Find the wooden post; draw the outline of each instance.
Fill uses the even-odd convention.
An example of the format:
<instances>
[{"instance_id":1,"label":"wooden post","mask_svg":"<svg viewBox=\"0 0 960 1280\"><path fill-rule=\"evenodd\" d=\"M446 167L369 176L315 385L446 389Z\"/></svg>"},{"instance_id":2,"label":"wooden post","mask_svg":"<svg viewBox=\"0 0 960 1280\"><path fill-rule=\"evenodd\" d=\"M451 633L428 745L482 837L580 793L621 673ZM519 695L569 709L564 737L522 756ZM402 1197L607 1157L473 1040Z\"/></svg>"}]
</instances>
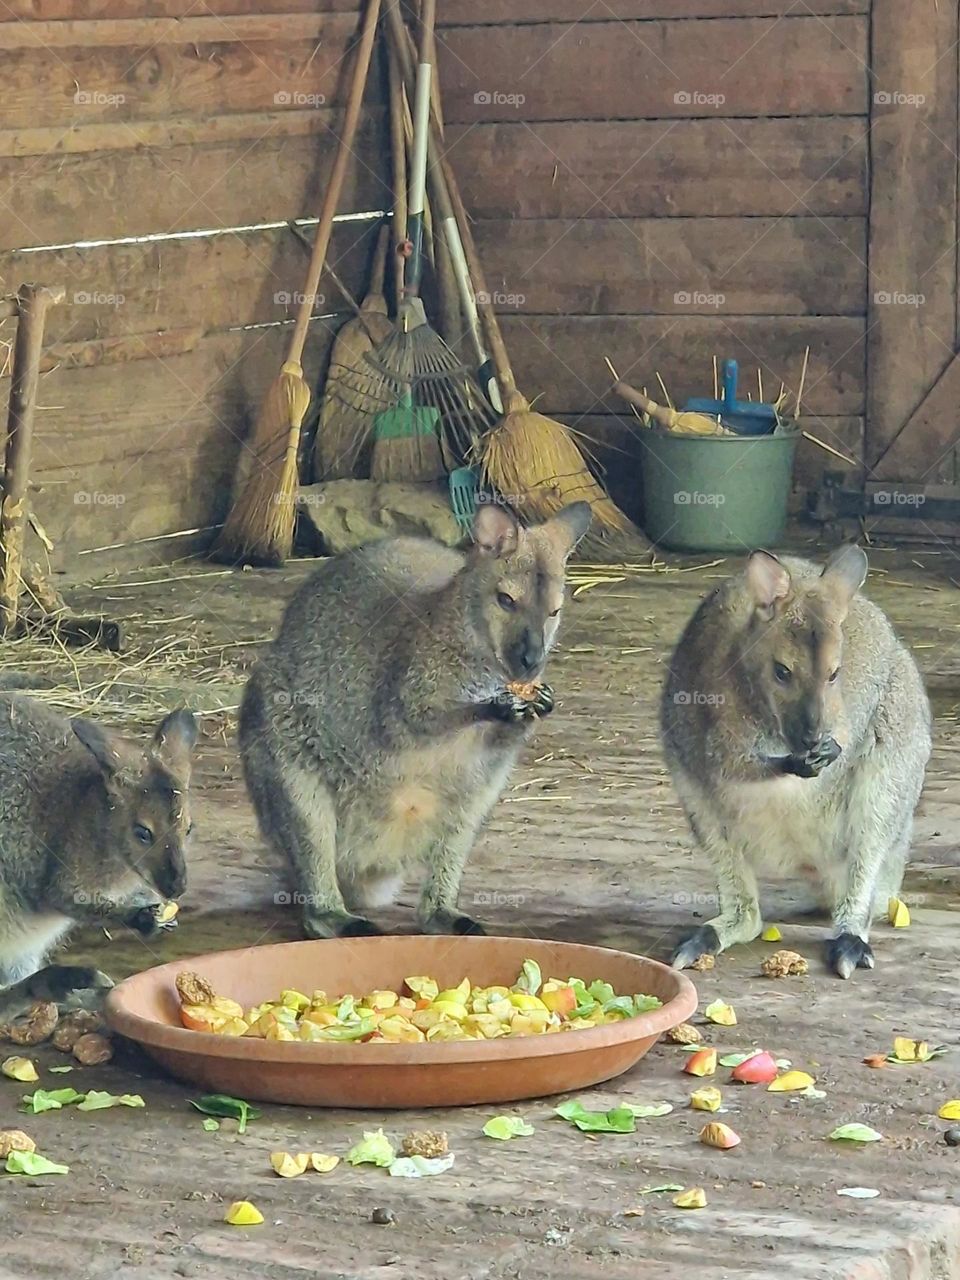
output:
<instances>
[{"instance_id":1,"label":"wooden post","mask_svg":"<svg viewBox=\"0 0 960 1280\"><path fill-rule=\"evenodd\" d=\"M17 309L18 319L14 347L12 376L9 403L2 503L0 510L0 630L8 636L16 626L19 597L21 592L24 540L28 514L28 488L34 418L46 309L64 299L64 289L25 284L18 291Z\"/></svg>"}]
</instances>

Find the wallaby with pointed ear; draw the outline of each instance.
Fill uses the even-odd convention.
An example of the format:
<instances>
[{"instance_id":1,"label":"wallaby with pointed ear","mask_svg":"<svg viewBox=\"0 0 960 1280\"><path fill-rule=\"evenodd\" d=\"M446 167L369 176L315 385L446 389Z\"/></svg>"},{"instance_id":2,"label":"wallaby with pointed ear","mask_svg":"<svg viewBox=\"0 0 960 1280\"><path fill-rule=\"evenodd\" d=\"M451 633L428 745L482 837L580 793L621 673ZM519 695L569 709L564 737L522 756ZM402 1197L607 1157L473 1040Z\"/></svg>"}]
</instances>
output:
<instances>
[{"instance_id":1,"label":"wallaby with pointed ear","mask_svg":"<svg viewBox=\"0 0 960 1280\"><path fill-rule=\"evenodd\" d=\"M483 928L457 908L462 872L479 830L502 791L535 719L553 709L552 694L544 685L531 700L518 697L506 688L511 681L538 682L556 635L563 600L566 561L591 521L588 503L573 504L545 523L525 530L505 507L489 503L477 507L472 548L464 554L428 540L396 537L330 558L302 587L288 607L276 638L250 679L241 708L240 741L247 784L265 838L290 864L306 933L313 937L364 935L380 932L360 911L392 902L408 867L425 864L427 875L419 906L420 924L429 933L481 933Z\"/></svg>"},{"instance_id":2,"label":"wallaby with pointed ear","mask_svg":"<svg viewBox=\"0 0 960 1280\"><path fill-rule=\"evenodd\" d=\"M198 734L193 716L182 709L168 715L145 750L88 719L67 719L43 704L18 694L0 694L0 1020L14 1017L35 1000L52 1000L72 1007L91 1006L112 982L97 970L81 966L43 965L48 954L79 923L127 923L148 937L158 928L156 910L186 890L184 847L190 827L188 796L191 752Z\"/></svg>"},{"instance_id":3,"label":"wallaby with pointed ear","mask_svg":"<svg viewBox=\"0 0 960 1280\"><path fill-rule=\"evenodd\" d=\"M917 666L880 609L858 593L869 568L863 550L851 544L835 551L823 566L759 551L749 557L744 572L721 585L700 604L671 658L662 704L663 744L673 779L695 836L713 864L718 880L719 914L678 945L673 958L674 967L686 967L699 956L755 939L762 929L756 876L807 877L834 919L827 963L843 979L857 967L874 968L869 924L899 892L910 850L912 822L931 748L929 705Z\"/></svg>"}]
</instances>

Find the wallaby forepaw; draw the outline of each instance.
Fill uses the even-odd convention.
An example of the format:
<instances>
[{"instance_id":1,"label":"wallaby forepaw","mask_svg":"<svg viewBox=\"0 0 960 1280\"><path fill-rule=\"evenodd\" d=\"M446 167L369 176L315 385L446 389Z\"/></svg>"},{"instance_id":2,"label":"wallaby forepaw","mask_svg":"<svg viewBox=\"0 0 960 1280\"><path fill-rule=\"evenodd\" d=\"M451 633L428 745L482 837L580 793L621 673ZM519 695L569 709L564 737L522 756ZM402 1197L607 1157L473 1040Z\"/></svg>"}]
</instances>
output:
<instances>
[{"instance_id":1,"label":"wallaby forepaw","mask_svg":"<svg viewBox=\"0 0 960 1280\"><path fill-rule=\"evenodd\" d=\"M674 969L682 969L690 967L703 955L717 955L722 949L718 933L714 927L708 924L698 927L678 944L671 957L670 964Z\"/></svg>"},{"instance_id":2,"label":"wallaby forepaw","mask_svg":"<svg viewBox=\"0 0 960 1280\"><path fill-rule=\"evenodd\" d=\"M555 700L552 688L545 684L540 684L537 688L536 696L531 700L530 705L538 717L546 716L554 710Z\"/></svg>"},{"instance_id":3,"label":"wallaby forepaw","mask_svg":"<svg viewBox=\"0 0 960 1280\"><path fill-rule=\"evenodd\" d=\"M486 930L476 921L464 914L443 911L435 913L424 921L422 927L425 934L466 936L464 935L486 936Z\"/></svg>"},{"instance_id":4,"label":"wallaby forepaw","mask_svg":"<svg viewBox=\"0 0 960 1280\"><path fill-rule=\"evenodd\" d=\"M306 937L316 939L327 939L349 937L381 936L383 931L372 922L363 917L357 916L344 912L333 911L320 914L305 915L303 922Z\"/></svg>"},{"instance_id":5,"label":"wallaby forepaw","mask_svg":"<svg viewBox=\"0 0 960 1280\"><path fill-rule=\"evenodd\" d=\"M843 979L848 979L856 968L874 969L875 959L870 944L855 934L844 933L829 941L827 949L827 962L830 969Z\"/></svg>"},{"instance_id":6,"label":"wallaby forepaw","mask_svg":"<svg viewBox=\"0 0 960 1280\"><path fill-rule=\"evenodd\" d=\"M87 966L52 965L36 974L31 982L31 994L34 999L50 1001L65 1009L71 1010L97 1007L107 991L114 986L112 979L100 970Z\"/></svg>"}]
</instances>

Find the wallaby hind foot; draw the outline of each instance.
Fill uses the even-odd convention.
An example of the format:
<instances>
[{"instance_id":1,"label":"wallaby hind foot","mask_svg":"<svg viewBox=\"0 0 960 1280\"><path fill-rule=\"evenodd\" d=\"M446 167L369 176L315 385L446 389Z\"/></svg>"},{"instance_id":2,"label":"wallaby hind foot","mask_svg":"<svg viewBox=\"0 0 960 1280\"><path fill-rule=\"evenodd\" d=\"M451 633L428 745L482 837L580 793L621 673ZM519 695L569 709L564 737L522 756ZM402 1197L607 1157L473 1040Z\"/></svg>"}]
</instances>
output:
<instances>
[{"instance_id":1,"label":"wallaby hind foot","mask_svg":"<svg viewBox=\"0 0 960 1280\"><path fill-rule=\"evenodd\" d=\"M844 933L829 941L827 945L827 966L842 979L848 979L856 968L873 969L875 966L874 954L868 942L854 934Z\"/></svg>"},{"instance_id":2,"label":"wallaby hind foot","mask_svg":"<svg viewBox=\"0 0 960 1280\"><path fill-rule=\"evenodd\" d=\"M352 937L380 936L383 932L377 925L363 917L335 910L322 912L306 909L303 914L302 920L305 937L313 939L326 939Z\"/></svg>"},{"instance_id":3,"label":"wallaby hind foot","mask_svg":"<svg viewBox=\"0 0 960 1280\"><path fill-rule=\"evenodd\" d=\"M436 912L422 922L422 929L425 934L442 935L463 935L486 936L486 931L484 927L467 915L451 911L441 911Z\"/></svg>"}]
</instances>

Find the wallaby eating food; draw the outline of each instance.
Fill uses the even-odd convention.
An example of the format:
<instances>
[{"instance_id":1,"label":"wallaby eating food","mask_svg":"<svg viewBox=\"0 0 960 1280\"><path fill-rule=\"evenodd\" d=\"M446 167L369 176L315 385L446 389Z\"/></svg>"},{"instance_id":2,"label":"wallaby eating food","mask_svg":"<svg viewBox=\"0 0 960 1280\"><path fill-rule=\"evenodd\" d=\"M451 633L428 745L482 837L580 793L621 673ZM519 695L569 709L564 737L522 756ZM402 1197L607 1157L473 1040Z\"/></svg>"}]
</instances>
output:
<instances>
[{"instance_id":1,"label":"wallaby eating food","mask_svg":"<svg viewBox=\"0 0 960 1280\"><path fill-rule=\"evenodd\" d=\"M184 846L189 829L188 792L191 753L198 733L193 715L181 709L166 716L146 750L86 719L69 720L43 704L18 694L0 694L0 1018L8 1020L39 999L75 1006L91 1005L112 982L95 968L61 965L42 967L47 956L76 923L127 923L146 936L156 931L164 903L183 894L186 882Z\"/></svg>"},{"instance_id":2,"label":"wallaby eating food","mask_svg":"<svg viewBox=\"0 0 960 1280\"><path fill-rule=\"evenodd\" d=\"M832 915L833 936L828 946L828 964L843 979L857 967L875 967L868 939L870 923L899 892L909 854L913 818L931 748L929 706L918 667L881 610L858 593L867 575L867 557L852 544L833 552L823 568L806 561L755 551L741 574L725 582L700 604L672 656L662 702L662 731L667 762L694 835L715 866L720 913L681 943L673 954L674 967L687 967L698 958L756 938L762 930L756 874L810 877Z\"/></svg>"},{"instance_id":3,"label":"wallaby eating food","mask_svg":"<svg viewBox=\"0 0 960 1280\"><path fill-rule=\"evenodd\" d=\"M250 679L241 707L240 740L248 788L265 838L290 861L305 931L311 937L366 935L380 931L357 911L393 901L406 868L422 862L428 871L418 913L423 930L432 933L477 933L483 930L457 906L463 869L480 828L499 796L534 720L553 709L552 695L542 684L530 699L510 690L510 682L538 682L556 635L564 593L565 563L591 522L589 504L575 502L541 525L524 529L504 506L481 503L475 517L472 548L464 554L428 540L395 537L331 558L302 586L288 607L275 640Z\"/></svg>"}]
</instances>

